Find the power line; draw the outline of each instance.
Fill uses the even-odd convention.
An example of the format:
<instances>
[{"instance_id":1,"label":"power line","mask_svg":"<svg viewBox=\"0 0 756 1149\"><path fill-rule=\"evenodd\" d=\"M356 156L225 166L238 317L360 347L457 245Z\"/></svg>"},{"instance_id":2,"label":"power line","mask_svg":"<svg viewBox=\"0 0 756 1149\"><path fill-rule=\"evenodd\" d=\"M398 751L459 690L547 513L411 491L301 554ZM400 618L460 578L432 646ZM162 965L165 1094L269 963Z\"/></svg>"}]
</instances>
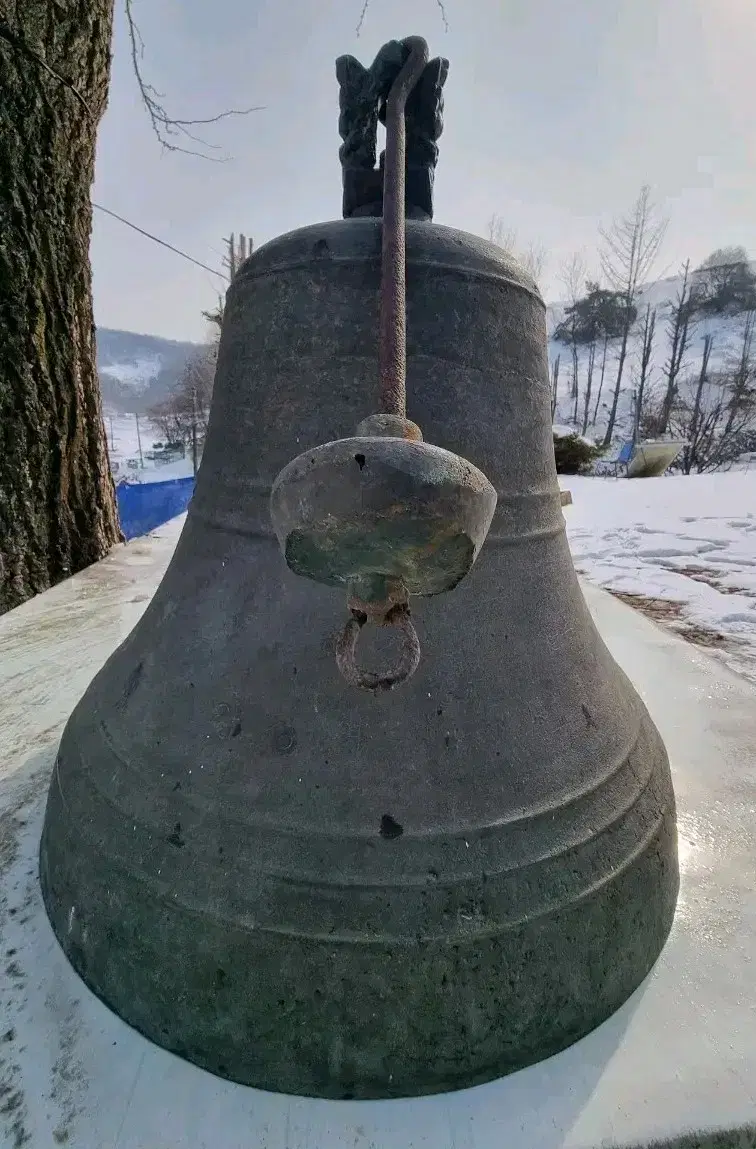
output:
<instances>
[{"instance_id":1,"label":"power line","mask_svg":"<svg viewBox=\"0 0 756 1149\"><path fill-rule=\"evenodd\" d=\"M171 251L199 267L226 280L230 278L223 272L212 268L177 248L146 231L111 210L93 202L93 207L110 216L147 238Z\"/></svg>"}]
</instances>

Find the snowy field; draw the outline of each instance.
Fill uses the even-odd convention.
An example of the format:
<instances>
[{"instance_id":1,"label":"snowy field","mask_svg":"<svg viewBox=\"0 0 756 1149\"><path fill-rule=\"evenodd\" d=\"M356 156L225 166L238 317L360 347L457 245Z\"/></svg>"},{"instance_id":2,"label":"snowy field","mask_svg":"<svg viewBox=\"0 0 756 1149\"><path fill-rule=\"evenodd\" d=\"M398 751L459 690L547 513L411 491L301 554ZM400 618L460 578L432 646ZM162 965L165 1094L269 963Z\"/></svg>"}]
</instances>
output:
<instances>
[{"instance_id":1,"label":"snowy field","mask_svg":"<svg viewBox=\"0 0 756 1149\"><path fill-rule=\"evenodd\" d=\"M110 460L116 480L126 477L130 482L153 482L186 477L192 475L192 462L189 451L185 458L172 463L159 465L145 457L153 451L153 443L162 441L163 437L158 429L150 423L146 416L139 416L137 432L137 418L132 414L111 414L106 411L104 420ZM139 443L140 437L144 466L129 466L129 462L140 464Z\"/></svg>"},{"instance_id":2,"label":"snowy field","mask_svg":"<svg viewBox=\"0 0 756 1149\"><path fill-rule=\"evenodd\" d=\"M573 492L573 505L565 508L568 535L576 569L592 582L607 589L710 651L738 672L756 682L756 465L750 471L645 479L561 477L560 486Z\"/></svg>"}]
</instances>

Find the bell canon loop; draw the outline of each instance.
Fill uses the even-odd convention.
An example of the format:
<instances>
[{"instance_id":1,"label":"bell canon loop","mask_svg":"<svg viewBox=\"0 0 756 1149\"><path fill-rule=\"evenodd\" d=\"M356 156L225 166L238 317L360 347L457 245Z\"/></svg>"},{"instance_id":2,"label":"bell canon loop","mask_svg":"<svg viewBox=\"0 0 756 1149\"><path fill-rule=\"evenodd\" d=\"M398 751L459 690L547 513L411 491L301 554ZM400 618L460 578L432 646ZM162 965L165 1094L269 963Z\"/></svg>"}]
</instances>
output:
<instances>
[{"instance_id":1,"label":"bell canon loop","mask_svg":"<svg viewBox=\"0 0 756 1149\"><path fill-rule=\"evenodd\" d=\"M165 576L137 626L92 681L66 724L50 785L40 852L40 876L47 913L64 952L87 986L124 1020L159 1045L224 1078L266 1090L327 1098L393 1098L467 1087L511 1072L563 1050L614 1013L643 981L661 952L673 919L678 887L675 803L666 751L644 704L601 640L585 603L567 546L553 451L545 305L532 279L500 247L432 220L432 191L448 62L426 58L405 103L404 276L394 277L406 317L407 404L400 398L382 403L383 340L375 309L384 285L384 167L375 154L378 124L392 115L389 93L418 44L387 43L369 68L348 56L338 61L344 218L300 228L263 245L241 266L228 290L207 441L186 523Z\"/></svg>"}]
</instances>

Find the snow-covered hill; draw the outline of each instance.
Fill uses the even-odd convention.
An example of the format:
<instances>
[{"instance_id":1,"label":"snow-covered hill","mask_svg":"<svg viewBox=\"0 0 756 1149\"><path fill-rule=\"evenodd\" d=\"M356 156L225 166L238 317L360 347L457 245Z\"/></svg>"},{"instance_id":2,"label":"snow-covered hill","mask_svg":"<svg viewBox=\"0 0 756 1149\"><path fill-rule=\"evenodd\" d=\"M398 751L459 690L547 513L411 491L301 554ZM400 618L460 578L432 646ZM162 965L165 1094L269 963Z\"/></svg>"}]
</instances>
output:
<instances>
[{"instance_id":1,"label":"snow-covered hill","mask_svg":"<svg viewBox=\"0 0 756 1149\"><path fill-rule=\"evenodd\" d=\"M656 308L656 328L649 380L651 395L662 385L664 365L670 354L668 327L671 310L682 287L682 276L659 279L641 288L637 302L639 321L648 307ZM704 338L708 333L714 337L709 367L711 374L723 368L729 357L738 352L742 342L744 316L703 318L695 323L690 347L685 357L680 379L695 375L700 367ZM572 423L573 401L570 396L571 372L571 352L570 347L553 339L553 334L565 315L565 304L557 302L547 306L547 320L549 335L549 360L552 365L557 355L561 356L560 365L557 409L554 422L561 425L568 425ZM640 332L631 334L627 359L624 369L614 439L627 439L633 424L634 400L642 343ZM602 436L605 430L616 378L618 341L609 344L605 378L595 425L590 422L586 433L592 437ZM590 409L592 417L596 399L600 369L601 349L597 349ZM588 353L585 347L580 354L580 415L582 420L582 391L584 387Z\"/></svg>"},{"instance_id":2,"label":"snow-covered hill","mask_svg":"<svg viewBox=\"0 0 756 1149\"><path fill-rule=\"evenodd\" d=\"M107 412L145 412L149 407L163 399L176 381L187 358L197 348L195 344L105 328L97 328L97 363L103 402Z\"/></svg>"}]
</instances>

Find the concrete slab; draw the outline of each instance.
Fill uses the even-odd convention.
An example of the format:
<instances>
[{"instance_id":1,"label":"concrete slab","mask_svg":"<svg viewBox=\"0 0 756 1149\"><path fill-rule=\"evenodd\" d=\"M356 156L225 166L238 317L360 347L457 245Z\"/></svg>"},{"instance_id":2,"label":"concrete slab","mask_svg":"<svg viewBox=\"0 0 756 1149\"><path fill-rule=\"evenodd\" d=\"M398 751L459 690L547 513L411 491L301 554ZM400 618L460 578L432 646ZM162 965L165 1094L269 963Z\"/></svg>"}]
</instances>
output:
<instances>
[{"instance_id":1,"label":"concrete slab","mask_svg":"<svg viewBox=\"0 0 756 1149\"><path fill-rule=\"evenodd\" d=\"M634 996L605 1024L564 1053L503 1080L454 1094L390 1102L325 1102L268 1094L223 1082L153 1046L122 1023L88 992L65 961L44 915L37 880L36 857L47 785L62 724L92 677L140 616L166 567L182 525L178 519L149 538L119 548L107 560L0 619L0 948L5 976L0 985L0 1149L69 1145L84 1149L591 1149L610 1143L625 1146L665 1138L665 1144L746 1148L756 1145L756 1000L753 971L756 943L756 689L604 593L585 586L586 598L607 644L643 696L668 745L679 805L682 889L674 930L658 964ZM667 1141L688 1130L719 1129L716 1140Z\"/></svg>"}]
</instances>

